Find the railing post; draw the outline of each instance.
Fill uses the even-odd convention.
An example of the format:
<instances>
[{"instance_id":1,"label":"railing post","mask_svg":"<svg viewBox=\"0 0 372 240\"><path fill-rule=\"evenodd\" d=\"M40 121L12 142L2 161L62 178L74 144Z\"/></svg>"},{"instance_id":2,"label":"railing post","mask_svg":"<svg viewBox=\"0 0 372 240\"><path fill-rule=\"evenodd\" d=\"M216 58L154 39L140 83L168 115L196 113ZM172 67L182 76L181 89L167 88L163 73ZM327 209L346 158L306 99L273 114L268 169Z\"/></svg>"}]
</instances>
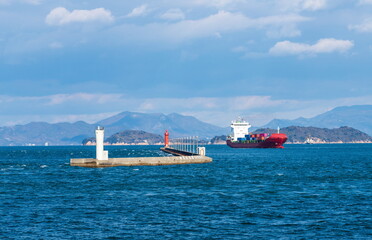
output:
<instances>
[{"instance_id":1,"label":"railing post","mask_svg":"<svg viewBox=\"0 0 372 240\"><path fill-rule=\"evenodd\" d=\"M197 152L199 147L198 136L197 139L197 147L196 150L197 148ZM199 154L198 151L197 154Z\"/></svg>"},{"instance_id":2,"label":"railing post","mask_svg":"<svg viewBox=\"0 0 372 240\"><path fill-rule=\"evenodd\" d=\"M189 141L190 137L187 137L187 143L186 148L187 146L186 151L186 152L190 152L190 148L189 150L190 146Z\"/></svg>"}]
</instances>

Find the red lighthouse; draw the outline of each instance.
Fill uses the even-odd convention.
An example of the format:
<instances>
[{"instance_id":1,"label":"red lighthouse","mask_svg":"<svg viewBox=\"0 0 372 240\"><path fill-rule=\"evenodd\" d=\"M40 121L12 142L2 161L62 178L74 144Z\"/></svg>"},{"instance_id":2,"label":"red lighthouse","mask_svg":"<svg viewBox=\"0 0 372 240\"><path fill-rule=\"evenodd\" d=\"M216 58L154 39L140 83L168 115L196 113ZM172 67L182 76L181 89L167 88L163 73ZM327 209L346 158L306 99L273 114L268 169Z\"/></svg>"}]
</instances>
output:
<instances>
[{"instance_id":1,"label":"red lighthouse","mask_svg":"<svg viewBox=\"0 0 372 240\"><path fill-rule=\"evenodd\" d=\"M164 139L165 147L168 147L169 141L169 132L166 130L164 134Z\"/></svg>"}]
</instances>

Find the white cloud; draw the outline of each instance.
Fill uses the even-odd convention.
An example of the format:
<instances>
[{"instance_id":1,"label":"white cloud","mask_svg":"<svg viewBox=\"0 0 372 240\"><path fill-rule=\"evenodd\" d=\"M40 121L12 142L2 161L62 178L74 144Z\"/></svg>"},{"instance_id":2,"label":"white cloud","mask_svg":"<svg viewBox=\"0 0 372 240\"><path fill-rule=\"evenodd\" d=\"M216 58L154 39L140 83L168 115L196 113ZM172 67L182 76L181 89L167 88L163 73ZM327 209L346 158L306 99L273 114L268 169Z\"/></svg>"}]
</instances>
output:
<instances>
[{"instance_id":1,"label":"white cloud","mask_svg":"<svg viewBox=\"0 0 372 240\"><path fill-rule=\"evenodd\" d=\"M133 9L127 16L128 17L138 17L147 15L150 10L149 9L147 4L144 4L140 6Z\"/></svg>"},{"instance_id":2,"label":"white cloud","mask_svg":"<svg viewBox=\"0 0 372 240\"><path fill-rule=\"evenodd\" d=\"M315 11L323 9L327 7L327 0L280 0L275 3L278 4L280 9L284 11Z\"/></svg>"},{"instance_id":3,"label":"white cloud","mask_svg":"<svg viewBox=\"0 0 372 240\"><path fill-rule=\"evenodd\" d=\"M120 94L103 94L75 93L73 94L58 94L45 96L29 97L17 97L0 95L0 106L4 110L0 120L0 127L7 122L27 123L21 120L23 119L30 121L43 121L52 122L73 121L82 120L90 122L100 120L96 118L102 114L126 111L170 113L175 112L183 114L189 114L198 117L207 122L224 126L240 114L260 109L260 110L272 108L291 103L293 100L274 100L269 96L258 96L218 97L169 98L129 98ZM22 113L15 117L15 106L22 109ZM210 116L208 120L208 113Z\"/></svg>"},{"instance_id":4,"label":"white cloud","mask_svg":"<svg viewBox=\"0 0 372 240\"><path fill-rule=\"evenodd\" d=\"M281 27L272 29L267 31L266 35L270 38L274 38L289 37L296 37L301 35L301 31L297 28L295 24L289 24Z\"/></svg>"},{"instance_id":5,"label":"white cloud","mask_svg":"<svg viewBox=\"0 0 372 240\"><path fill-rule=\"evenodd\" d=\"M235 14L228 12L223 11L219 11L218 13L199 20L186 20L172 25L168 25L167 32L177 38L190 38L210 36L214 36L218 33L228 32L232 32L254 26L254 22L242 14L239 13Z\"/></svg>"},{"instance_id":6,"label":"white cloud","mask_svg":"<svg viewBox=\"0 0 372 240\"><path fill-rule=\"evenodd\" d=\"M120 94L102 94L80 93L73 93L71 94L60 94L41 96L14 96L0 95L0 107L3 111L0 117L0 126L7 125L14 123L24 124L33 121L60 122L71 122L81 120L91 122L97 121L114 114L119 112L111 109L121 109L118 111L123 111L130 108L132 105L136 105L136 101L132 99L129 100Z\"/></svg>"},{"instance_id":7,"label":"white cloud","mask_svg":"<svg viewBox=\"0 0 372 240\"><path fill-rule=\"evenodd\" d=\"M19 114L9 115L4 116L0 123L0 127L5 126L10 126L26 124L32 122L43 122L54 123L69 122L71 123L79 121L84 121L91 124L95 123L103 119L110 117L119 113L120 112L104 112L106 113L90 114L60 114L56 113L48 114L37 114L39 113L31 114L27 114L21 115L22 119L19 118Z\"/></svg>"},{"instance_id":8,"label":"white cloud","mask_svg":"<svg viewBox=\"0 0 372 240\"><path fill-rule=\"evenodd\" d=\"M245 45L236 46L230 50L235 53L239 53L240 56L241 54L241 58L257 58L266 57L267 55L267 53L258 52L256 47L251 44L255 44L255 41L251 40L249 41L247 41Z\"/></svg>"},{"instance_id":9,"label":"white cloud","mask_svg":"<svg viewBox=\"0 0 372 240\"><path fill-rule=\"evenodd\" d=\"M160 16L162 19L171 20L181 20L185 19L185 14L181 11L183 10L177 9L170 9L164 13Z\"/></svg>"},{"instance_id":10,"label":"white cloud","mask_svg":"<svg viewBox=\"0 0 372 240\"><path fill-rule=\"evenodd\" d=\"M237 52L238 53L243 52L244 53L248 51L248 48L244 46L239 46L232 48L232 52Z\"/></svg>"},{"instance_id":11,"label":"white cloud","mask_svg":"<svg viewBox=\"0 0 372 240\"><path fill-rule=\"evenodd\" d=\"M266 35L271 38L292 37L300 36L301 35L301 31L297 28L297 23L310 20L309 18L308 18L293 14L290 14L286 15L272 16L260 18L256 20L258 26L264 27L268 28Z\"/></svg>"},{"instance_id":12,"label":"white cloud","mask_svg":"<svg viewBox=\"0 0 372 240\"><path fill-rule=\"evenodd\" d=\"M247 116L247 113L273 108L290 103L293 100L274 100L269 96L239 96L235 97L204 97L182 98L160 98L144 99L137 109L137 111L144 112L160 112L167 113L176 112L181 114L194 116L206 122L222 126L227 127L231 120L233 120L239 116ZM272 116L266 114L266 121L271 120L267 118ZM249 119L250 122L253 119Z\"/></svg>"},{"instance_id":13,"label":"white cloud","mask_svg":"<svg viewBox=\"0 0 372 240\"><path fill-rule=\"evenodd\" d=\"M35 5L39 5L42 1L43 0L23 0L23 2L24 2Z\"/></svg>"},{"instance_id":14,"label":"white cloud","mask_svg":"<svg viewBox=\"0 0 372 240\"><path fill-rule=\"evenodd\" d=\"M353 42L348 40L339 40L331 38L321 39L316 43L312 45L308 44L291 42L289 41L284 41L276 43L269 51L270 54L275 55L307 55L323 53L340 52L346 52L354 46Z\"/></svg>"},{"instance_id":15,"label":"white cloud","mask_svg":"<svg viewBox=\"0 0 372 240\"><path fill-rule=\"evenodd\" d=\"M339 106L345 106L367 104L372 104L372 96L350 98L324 99L317 99L302 101L298 100L280 99L273 99L269 96L248 96L226 97L203 97L181 98L129 98L120 94L103 94L75 93L73 94L59 94L46 96L32 97L19 97L0 95L0 107L2 111L0 118L0 126L8 125L12 123L26 123L32 121L61 122L64 121L72 122L80 120L91 122L95 122L123 111L128 111L154 113L164 113L166 114L174 112L182 114L194 116L206 122L222 126L228 126L229 122L239 116L243 116L255 126L259 126L264 124L274 118L279 118L292 119L300 117L310 117L321 113L329 109Z\"/></svg>"},{"instance_id":16,"label":"white cloud","mask_svg":"<svg viewBox=\"0 0 372 240\"><path fill-rule=\"evenodd\" d=\"M74 93L72 94L59 94L43 96L39 96L31 97L27 96L23 97L14 97L10 96L0 95L0 103L11 103L36 104L40 106L47 107L55 107L59 105L68 104L93 104L100 105L110 103L118 102L122 102L125 97L121 94L101 94L79 93Z\"/></svg>"},{"instance_id":17,"label":"white cloud","mask_svg":"<svg viewBox=\"0 0 372 240\"><path fill-rule=\"evenodd\" d=\"M182 52L181 50L180 59L182 61L192 61L198 58L199 56L198 54L190 51L187 51L183 50Z\"/></svg>"},{"instance_id":18,"label":"white cloud","mask_svg":"<svg viewBox=\"0 0 372 240\"><path fill-rule=\"evenodd\" d=\"M46 17L45 22L49 25L63 25L78 22L84 23L85 22L99 22L106 23L113 22L114 18L111 13L111 12L103 8L98 8L90 10L76 10L70 11L63 7L59 7L52 10Z\"/></svg>"},{"instance_id":19,"label":"white cloud","mask_svg":"<svg viewBox=\"0 0 372 240\"><path fill-rule=\"evenodd\" d=\"M25 3L33 5L38 5L44 0L0 0L0 5L10 5L10 4L19 2L20 3Z\"/></svg>"},{"instance_id":20,"label":"white cloud","mask_svg":"<svg viewBox=\"0 0 372 240\"><path fill-rule=\"evenodd\" d=\"M51 105L49 106L64 104L68 102L89 102L99 104L103 104L120 100L123 96L124 95L118 94L99 94L79 93L76 93L72 94L59 94L51 95L40 98L44 100L45 101L45 105Z\"/></svg>"},{"instance_id":21,"label":"white cloud","mask_svg":"<svg viewBox=\"0 0 372 240\"><path fill-rule=\"evenodd\" d=\"M361 5L365 5L372 4L372 0L360 0L359 3Z\"/></svg>"},{"instance_id":22,"label":"white cloud","mask_svg":"<svg viewBox=\"0 0 372 240\"><path fill-rule=\"evenodd\" d=\"M278 15L263 17L255 19L254 20L257 25L262 27L265 26L280 26L289 24L293 24L310 20L310 18L305 17L295 14L288 14L286 15Z\"/></svg>"},{"instance_id":23,"label":"white cloud","mask_svg":"<svg viewBox=\"0 0 372 240\"><path fill-rule=\"evenodd\" d=\"M253 109L260 108L271 107L279 105L285 103L281 100L272 100L270 96L237 96L239 97L212 98L205 97L183 98L163 98L143 99L143 101L139 107L139 110L145 111L154 110L161 108L167 111L173 111L178 108L184 111L197 110L195 111L206 110L221 110L236 111Z\"/></svg>"},{"instance_id":24,"label":"white cloud","mask_svg":"<svg viewBox=\"0 0 372 240\"><path fill-rule=\"evenodd\" d=\"M189 0L192 4L206 6L211 6L220 8L225 7L229 5L237 4L241 3L245 3L245 1L243 0Z\"/></svg>"},{"instance_id":25,"label":"white cloud","mask_svg":"<svg viewBox=\"0 0 372 240\"><path fill-rule=\"evenodd\" d=\"M358 32L372 32L372 18L368 18L363 21L363 23L356 25L349 25L349 27L347 27L351 30L354 30ZM372 3L372 0L371 1Z\"/></svg>"},{"instance_id":26,"label":"white cloud","mask_svg":"<svg viewBox=\"0 0 372 240\"><path fill-rule=\"evenodd\" d=\"M141 36L141 38L136 40L152 41L150 42L158 41L175 43L197 38L214 37L220 38L226 33L243 31L250 28L255 28L262 29L273 32L273 31L277 30L281 36L290 37L299 35L300 33L296 26L298 23L310 20L308 18L293 14L287 15L265 17L253 19L248 17L241 13L233 13L225 11L220 11L217 13L207 17L195 20L185 20L173 23L155 23L144 25L134 25L126 24L113 28L111 31L121 35L124 33L128 36ZM281 31L279 30L284 28L288 31ZM291 26L289 32L287 25Z\"/></svg>"},{"instance_id":27,"label":"white cloud","mask_svg":"<svg viewBox=\"0 0 372 240\"><path fill-rule=\"evenodd\" d=\"M176 1L168 0L162 0L168 5L177 8L213 8L221 10L229 11L250 12L251 15L262 14L276 14L285 12L286 13L294 13L304 11L316 11L324 9L328 7L328 0L180 0Z\"/></svg>"},{"instance_id":28,"label":"white cloud","mask_svg":"<svg viewBox=\"0 0 372 240\"><path fill-rule=\"evenodd\" d=\"M53 42L49 44L49 47L53 49L56 49L63 48L63 44L59 42Z\"/></svg>"},{"instance_id":29,"label":"white cloud","mask_svg":"<svg viewBox=\"0 0 372 240\"><path fill-rule=\"evenodd\" d=\"M306 0L302 1L302 6L304 10L309 10L313 11L323 9L325 8L327 4L326 0Z\"/></svg>"}]
</instances>

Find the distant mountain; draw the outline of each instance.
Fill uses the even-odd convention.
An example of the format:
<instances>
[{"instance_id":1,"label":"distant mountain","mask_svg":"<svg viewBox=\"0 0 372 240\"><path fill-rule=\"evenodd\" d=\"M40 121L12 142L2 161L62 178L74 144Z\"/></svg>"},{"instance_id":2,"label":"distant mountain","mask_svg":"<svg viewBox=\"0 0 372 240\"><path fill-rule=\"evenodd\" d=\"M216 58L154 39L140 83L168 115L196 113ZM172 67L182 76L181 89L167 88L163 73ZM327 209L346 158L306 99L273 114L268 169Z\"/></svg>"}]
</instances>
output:
<instances>
[{"instance_id":1,"label":"distant mountain","mask_svg":"<svg viewBox=\"0 0 372 240\"><path fill-rule=\"evenodd\" d=\"M53 124L42 122L34 122L24 125L18 125L10 127L0 127L0 145L6 146L17 145L29 145L27 144L43 145L46 143L56 145L69 145L79 143L81 142L81 140L92 135L92 132L94 132L95 126L81 121L73 123L59 123Z\"/></svg>"},{"instance_id":2,"label":"distant mountain","mask_svg":"<svg viewBox=\"0 0 372 240\"><path fill-rule=\"evenodd\" d=\"M162 136L157 134L154 134L139 130L127 130L120 132L110 136L104 140L106 142L113 145L128 144L150 144L148 145L160 144L164 142L164 140ZM82 143L85 145L95 144L96 140L94 136L90 138L84 139Z\"/></svg>"},{"instance_id":3,"label":"distant mountain","mask_svg":"<svg viewBox=\"0 0 372 240\"><path fill-rule=\"evenodd\" d=\"M352 142L372 142L372 137L363 132L353 128L349 127L343 127L331 129L326 128L306 127L291 126L289 127L285 127L280 130L281 133L285 133L288 137L287 142L297 143L298 142L303 143L308 137L316 142L345 142L343 143ZM255 131L254 133L275 133L278 131L274 129L263 128Z\"/></svg>"},{"instance_id":4,"label":"distant mountain","mask_svg":"<svg viewBox=\"0 0 372 240\"><path fill-rule=\"evenodd\" d=\"M279 125L281 128L291 126L298 126L330 128L335 128L343 126L347 126L355 128L372 136L372 105L357 105L351 106L337 107L332 110L319 115L312 118L300 118L293 120L275 119L262 127L268 128L272 128L276 129Z\"/></svg>"},{"instance_id":5,"label":"distant mountain","mask_svg":"<svg viewBox=\"0 0 372 240\"><path fill-rule=\"evenodd\" d=\"M105 141L111 144L135 144L144 143L152 145L153 144L158 144L164 142L163 137L157 134L154 134L143 131L137 130L126 130L121 132L120 132L113 135L107 138Z\"/></svg>"},{"instance_id":6,"label":"distant mountain","mask_svg":"<svg viewBox=\"0 0 372 240\"><path fill-rule=\"evenodd\" d=\"M81 121L73 123L59 123L53 124L42 122L35 122L24 125L18 125L10 127L0 127L0 145L6 146L13 145L27 145L31 144L40 145L47 143L51 145L62 145L81 144L82 140L94 136L94 130L97 125L105 127L105 135L109 136L125 130L140 130L157 134L162 135L166 129L170 132L170 138L186 136L198 136L201 138L209 138L215 135L226 133L226 129L203 122L193 117L180 115L175 113L167 115L163 114L151 114L128 112L124 112L102 120L94 124L90 124Z\"/></svg>"},{"instance_id":7,"label":"distant mountain","mask_svg":"<svg viewBox=\"0 0 372 240\"><path fill-rule=\"evenodd\" d=\"M227 136L225 135L220 135L222 136L217 136L213 137L210 141L211 144L226 144Z\"/></svg>"},{"instance_id":8,"label":"distant mountain","mask_svg":"<svg viewBox=\"0 0 372 240\"><path fill-rule=\"evenodd\" d=\"M222 134L226 132L225 128L218 127L201 121L191 116L186 116L175 113L167 115L158 113L152 114L128 112L123 112L112 117L97 122L98 125L104 126L108 136L124 130L142 130L144 131L162 135L166 129L170 132L170 137L194 136L198 136L201 138L206 138L211 137L217 134Z\"/></svg>"}]
</instances>

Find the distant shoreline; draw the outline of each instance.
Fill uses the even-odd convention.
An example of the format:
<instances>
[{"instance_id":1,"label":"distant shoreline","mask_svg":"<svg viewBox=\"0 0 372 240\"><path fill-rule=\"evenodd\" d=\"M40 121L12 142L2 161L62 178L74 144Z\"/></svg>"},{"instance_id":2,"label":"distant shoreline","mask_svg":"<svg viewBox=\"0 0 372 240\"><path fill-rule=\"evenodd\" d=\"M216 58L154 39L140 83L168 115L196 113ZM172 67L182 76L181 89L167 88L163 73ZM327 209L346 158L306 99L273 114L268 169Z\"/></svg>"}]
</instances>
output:
<instances>
[{"instance_id":1,"label":"distant shoreline","mask_svg":"<svg viewBox=\"0 0 372 240\"><path fill-rule=\"evenodd\" d=\"M145 146L151 145L158 146L164 145L164 143L160 143L150 144L144 142L140 143L113 143L113 144L105 142L104 145L107 146L128 146L132 145ZM84 146L96 146L96 144L94 143L90 143L90 142L86 144L81 144Z\"/></svg>"},{"instance_id":2,"label":"distant shoreline","mask_svg":"<svg viewBox=\"0 0 372 240\"><path fill-rule=\"evenodd\" d=\"M315 142L310 144L301 142L286 142L285 145L288 144L298 144L305 145L322 144L371 144L372 142L368 141L359 141L357 142ZM226 143L214 143L212 144L206 144L209 145L226 145Z\"/></svg>"},{"instance_id":3,"label":"distant shoreline","mask_svg":"<svg viewBox=\"0 0 372 240\"><path fill-rule=\"evenodd\" d=\"M284 144L302 144L306 145L321 144L368 144L372 143L372 142L368 141L358 141L354 142L319 142L309 143L311 144L307 143L295 142L290 142Z\"/></svg>"},{"instance_id":4,"label":"distant shoreline","mask_svg":"<svg viewBox=\"0 0 372 240\"><path fill-rule=\"evenodd\" d=\"M283 144L286 145L310 145L329 144L372 144L372 142L323 142L307 144L307 143L294 142L290 142ZM85 145L81 144L78 144L74 145L50 145L46 146L42 145L10 145L12 146L4 145L0 145L0 147L65 147L74 146L72 147L81 146L97 146L94 144L87 144ZM128 144L124 143L126 144L105 144L105 146L161 146L164 144ZM209 146L216 145L227 145L224 143L216 143L212 144L202 144L205 145L211 145Z\"/></svg>"}]
</instances>

